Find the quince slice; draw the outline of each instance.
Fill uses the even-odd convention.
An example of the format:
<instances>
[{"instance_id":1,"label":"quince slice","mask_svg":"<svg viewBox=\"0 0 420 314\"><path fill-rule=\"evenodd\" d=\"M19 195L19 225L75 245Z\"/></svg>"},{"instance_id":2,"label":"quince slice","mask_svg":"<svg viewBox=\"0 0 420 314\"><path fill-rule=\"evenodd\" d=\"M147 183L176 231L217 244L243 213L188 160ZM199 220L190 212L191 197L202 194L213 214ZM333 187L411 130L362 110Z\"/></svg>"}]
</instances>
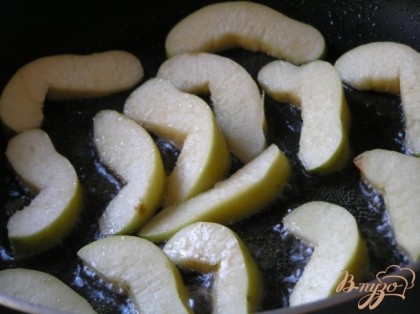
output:
<instances>
[{"instance_id":1,"label":"quince slice","mask_svg":"<svg viewBox=\"0 0 420 314\"><path fill-rule=\"evenodd\" d=\"M383 194L386 208L389 214L390 220L396 239L397 244L402 251L407 254L411 262L420 261L420 232L419 228L420 216L420 178L418 174L420 170L420 161L417 157L409 156L397 152L380 149L373 150L364 152L354 159L354 163L359 169L363 177L376 189Z\"/></svg>"},{"instance_id":2,"label":"quince slice","mask_svg":"<svg viewBox=\"0 0 420 314\"><path fill-rule=\"evenodd\" d=\"M160 66L157 77L168 79L179 89L185 92L203 94L210 92L213 107L218 124L226 140L228 147L233 154L245 163L253 159L266 148L266 141L265 137L266 125L263 99L255 82L245 69L231 59L208 53L187 53L170 58Z\"/></svg>"},{"instance_id":3,"label":"quince slice","mask_svg":"<svg viewBox=\"0 0 420 314\"><path fill-rule=\"evenodd\" d=\"M410 47L403 44L391 42L375 42L356 47L345 53L336 61L335 65L344 83L358 90L373 90L393 94L400 95L402 104L402 109L404 116L406 135L405 142L409 153L415 155L420 155L420 90L418 87L420 83L420 54L415 50Z\"/></svg>"},{"instance_id":4,"label":"quince slice","mask_svg":"<svg viewBox=\"0 0 420 314\"><path fill-rule=\"evenodd\" d=\"M132 236L113 236L90 243L79 250L78 255L86 265L107 281L127 290L129 296L138 311L142 313L190 313L187 303L188 296L180 275L178 270L163 252L160 248L147 240Z\"/></svg>"},{"instance_id":5,"label":"quince slice","mask_svg":"<svg viewBox=\"0 0 420 314\"><path fill-rule=\"evenodd\" d=\"M318 201L314 201L302 205L292 211L284 217L283 221L287 229L295 236L309 245L315 246L311 257L289 298L289 304L293 306L315 301L325 298L335 293L337 285L342 279L345 270L354 275L355 281L361 281L368 271L368 255L365 243L358 229L357 223L353 216L344 208L334 204Z\"/></svg>"},{"instance_id":6,"label":"quince slice","mask_svg":"<svg viewBox=\"0 0 420 314\"><path fill-rule=\"evenodd\" d=\"M225 141L215 119L214 114L206 102L197 96L179 91L169 80L154 78L144 83L129 96L124 107L124 113L129 117L137 122L150 132L162 138L173 141L177 148L181 150L174 168L167 179L167 184L163 204L167 206L182 202L205 190L212 188L214 184L222 179L229 170L230 162L230 155Z\"/></svg>"},{"instance_id":7,"label":"quince slice","mask_svg":"<svg viewBox=\"0 0 420 314\"><path fill-rule=\"evenodd\" d=\"M0 99L0 116L5 126L14 131L19 132L34 128L40 128L43 120L43 105L46 98L56 100L72 98L93 97L104 96L131 88L143 78L143 69L138 59L133 55L124 51L108 51L86 55L58 55L40 58L29 63L19 69L10 80L4 89Z\"/></svg>"},{"instance_id":8,"label":"quince slice","mask_svg":"<svg viewBox=\"0 0 420 314\"><path fill-rule=\"evenodd\" d=\"M6 156L14 169L26 185L36 193L38 193L29 205L13 214L7 225L9 238L15 255L19 258L28 257L46 251L60 242L64 237L68 235L78 220L81 207L82 191L77 175L73 167L67 159L56 151L48 135L40 129L33 129L18 134L9 141L6 151Z\"/></svg>"},{"instance_id":9,"label":"quince slice","mask_svg":"<svg viewBox=\"0 0 420 314\"><path fill-rule=\"evenodd\" d=\"M248 163L227 179L216 184L214 188L200 194L183 203L165 208L152 218L140 231L139 235L153 241L164 241L188 224L199 221L206 221L220 223L231 223L255 213L272 200L281 192L288 179L290 170L288 160L275 144L272 144L253 160Z\"/></svg>"},{"instance_id":10,"label":"quince slice","mask_svg":"<svg viewBox=\"0 0 420 314\"><path fill-rule=\"evenodd\" d=\"M84 313L89 314L96 313L88 302L68 286L57 278L49 274L34 270L19 268L14 269L8 269L0 271L0 293L28 303L34 304L41 307L40 310L45 311L45 307L52 310L58 311L62 311L70 313Z\"/></svg>"},{"instance_id":11,"label":"quince slice","mask_svg":"<svg viewBox=\"0 0 420 314\"><path fill-rule=\"evenodd\" d=\"M165 174L160 153L151 136L138 124L124 115L112 110L106 110L98 112L94 119L94 142L102 162L119 176L125 185L111 201L99 221L100 232L105 235L131 233L138 230L151 216L161 203L165 184Z\"/></svg>"},{"instance_id":12,"label":"quince slice","mask_svg":"<svg viewBox=\"0 0 420 314\"><path fill-rule=\"evenodd\" d=\"M301 115L303 124L299 144L299 157L306 170L311 173L323 174L337 171L343 168L349 160L350 152L348 135L349 123L349 113L340 77L333 65L323 61L314 61L299 67L284 61L273 61L261 69L258 75L258 80L266 92L278 102L290 102L301 109Z\"/></svg>"},{"instance_id":13,"label":"quince slice","mask_svg":"<svg viewBox=\"0 0 420 314\"><path fill-rule=\"evenodd\" d=\"M204 222L199 222L187 226L176 233L165 245L163 250L172 262L179 267L186 269L190 269L204 273L214 272L215 274L212 292L213 313L254 313L258 308L260 297L261 280L260 271L243 241L230 229L220 224Z\"/></svg>"},{"instance_id":14,"label":"quince slice","mask_svg":"<svg viewBox=\"0 0 420 314\"><path fill-rule=\"evenodd\" d=\"M205 6L181 20L169 33L166 39L165 45L168 57L187 52L216 52L236 47L240 47L253 51L259 51L280 59L285 59L296 64L302 64L320 58L325 52L325 41L321 33L313 27L290 18L279 12L264 5L246 1L230 1Z\"/></svg>"}]
</instances>

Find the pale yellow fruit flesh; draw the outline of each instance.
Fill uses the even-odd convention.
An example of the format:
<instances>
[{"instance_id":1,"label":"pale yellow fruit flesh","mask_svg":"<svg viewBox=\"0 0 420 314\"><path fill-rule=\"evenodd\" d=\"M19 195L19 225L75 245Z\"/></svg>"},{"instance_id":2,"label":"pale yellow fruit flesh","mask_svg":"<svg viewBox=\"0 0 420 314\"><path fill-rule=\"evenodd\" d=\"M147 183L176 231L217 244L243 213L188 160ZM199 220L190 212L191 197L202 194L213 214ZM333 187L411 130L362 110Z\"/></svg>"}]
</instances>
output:
<instances>
[{"instance_id":1,"label":"pale yellow fruit flesh","mask_svg":"<svg viewBox=\"0 0 420 314\"><path fill-rule=\"evenodd\" d=\"M73 313L96 313L87 301L68 286L57 278L53 276L43 272L28 269L18 268L0 271L0 293L6 295L10 296L18 300L38 305L49 309Z\"/></svg>"},{"instance_id":2,"label":"pale yellow fruit flesh","mask_svg":"<svg viewBox=\"0 0 420 314\"><path fill-rule=\"evenodd\" d=\"M166 39L165 46L168 56L172 56L187 52L216 52L232 48L239 47L253 51L263 52L280 59L285 59L296 64L302 64L320 58L325 52L325 41L321 33L313 27L290 18L279 12L261 4L242 1L233 1L208 5L198 10L186 17L173 27Z\"/></svg>"},{"instance_id":3,"label":"pale yellow fruit flesh","mask_svg":"<svg viewBox=\"0 0 420 314\"><path fill-rule=\"evenodd\" d=\"M147 240L132 236L114 236L96 241L89 244L79 250L78 255L86 265L97 273L102 278L127 290L129 296L138 311L142 313L189 313L190 311L186 304L188 296L180 275L177 269L160 248Z\"/></svg>"},{"instance_id":4,"label":"pale yellow fruit flesh","mask_svg":"<svg viewBox=\"0 0 420 314\"><path fill-rule=\"evenodd\" d=\"M241 66L232 60L218 55L207 53L185 53L171 58L164 62L158 70L157 77L168 79L178 88L185 92L200 94L210 93L212 103L218 124L226 140L229 150L243 162L248 162L254 158L266 148L266 141L265 136L266 124L263 99L255 82L248 72Z\"/></svg>"},{"instance_id":5,"label":"pale yellow fruit flesh","mask_svg":"<svg viewBox=\"0 0 420 314\"><path fill-rule=\"evenodd\" d=\"M172 261L179 267L186 269L190 269L205 273L214 272L215 276L212 291L212 302L213 313L254 313L258 308L260 297L261 280L259 269L242 240L230 229L220 224L204 222L198 222L187 226L176 233L165 245L163 250Z\"/></svg>"},{"instance_id":6,"label":"pale yellow fruit flesh","mask_svg":"<svg viewBox=\"0 0 420 314\"><path fill-rule=\"evenodd\" d=\"M149 133L138 124L124 115L112 110L102 110L94 117L94 142L101 161L123 181L124 186L110 202L99 221L100 232L104 235L131 233L137 231L152 215L161 203L165 184L165 176L162 159L158 148Z\"/></svg>"},{"instance_id":7,"label":"pale yellow fruit flesh","mask_svg":"<svg viewBox=\"0 0 420 314\"><path fill-rule=\"evenodd\" d=\"M420 217L420 179L419 175L420 169L420 161L417 157L409 156L397 152L379 149L367 151L354 158L354 162L361 172L362 176L376 189L383 194L385 204L396 239L397 245L409 258L413 262L420 261L420 231L419 227Z\"/></svg>"},{"instance_id":8,"label":"pale yellow fruit flesh","mask_svg":"<svg viewBox=\"0 0 420 314\"><path fill-rule=\"evenodd\" d=\"M94 97L103 96L132 88L143 76L143 69L139 60L133 54L123 51L108 51L86 55L58 55L40 58L29 63L19 69L10 80L4 89L0 99L0 116L4 125L15 132L19 132L34 128L40 128L43 120L43 106L46 98L56 100L72 98Z\"/></svg>"},{"instance_id":9,"label":"pale yellow fruit flesh","mask_svg":"<svg viewBox=\"0 0 420 314\"><path fill-rule=\"evenodd\" d=\"M418 87L420 83L420 54L415 50L405 45L393 42L376 42L362 45L350 50L344 54L336 61L335 65L344 83L358 90L371 90L393 94L400 95L402 104L406 133L406 142L409 153L416 155L420 155L420 90Z\"/></svg>"},{"instance_id":10,"label":"pale yellow fruit flesh","mask_svg":"<svg viewBox=\"0 0 420 314\"><path fill-rule=\"evenodd\" d=\"M213 113L209 106L200 97L179 91L168 80L153 78L143 84L130 95L125 103L124 112L127 116L136 121L146 129L162 138L173 141L180 151L175 167L167 179L167 185L164 198L164 205L167 206L182 202L210 188L224 177L229 169L230 163L230 155L225 141L219 129Z\"/></svg>"},{"instance_id":11,"label":"pale yellow fruit flesh","mask_svg":"<svg viewBox=\"0 0 420 314\"><path fill-rule=\"evenodd\" d=\"M8 221L8 235L17 258L28 257L45 251L59 243L64 237L68 235L78 219L81 208L81 200L82 194L80 184L76 173L73 167L67 159L56 151L48 135L43 130L35 129L20 133L9 141L6 151L7 158L18 175L37 195L28 206L16 212Z\"/></svg>"},{"instance_id":12,"label":"pale yellow fruit flesh","mask_svg":"<svg viewBox=\"0 0 420 314\"><path fill-rule=\"evenodd\" d=\"M234 222L257 212L276 197L282 190L288 179L290 170L288 160L276 145L272 144L257 157L224 181L219 182L214 188L198 195L183 203L165 208L152 218L140 231L139 235L153 241L162 241L166 240L183 227L191 223L199 221L206 221L226 224Z\"/></svg>"},{"instance_id":13,"label":"pale yellow fruit flesh","mask_svg":"<svg viewBox=\"0 0 420 314\"><path fill-rule=\"evenodd\" d=\"M345 208L329 203L317 201L304 204L296 208L284 217L283 221L287 229L296 237L315 248L301 276L295 286L289 298L290 307L319 300L334 294L337 286L343 275L343 271L347 271L355 276L355 281L362 281L368 269L368 255L365 243L359 232L355 219Z\"/></svg>"},{"instance_id":14,"label":"pale yellow fruit flesh","mask_svg":"<svg viewBox=\"0 0 420 314\"><path fill-rule=\"evenodd\" d=\"M258 74L258 81L266 92L275 100L281 102L290 102L301 109L302 125L299 144L299 157L305 169L311 173L324 174L340 170L349 163L350 151L348 135L349 129L349 113L340 77L332 65L323 61L314 61L302 66L296 66L284 61L274 61L263 67Z\"/></svg>"}]
</instances>

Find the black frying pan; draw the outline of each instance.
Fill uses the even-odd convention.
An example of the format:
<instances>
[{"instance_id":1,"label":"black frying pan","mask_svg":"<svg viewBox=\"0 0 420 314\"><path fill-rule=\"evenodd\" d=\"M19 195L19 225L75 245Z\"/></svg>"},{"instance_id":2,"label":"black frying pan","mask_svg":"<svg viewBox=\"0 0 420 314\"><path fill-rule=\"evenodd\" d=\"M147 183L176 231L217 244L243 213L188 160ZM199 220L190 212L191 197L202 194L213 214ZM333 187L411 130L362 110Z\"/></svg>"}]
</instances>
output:
<instances>
[{"instance_id":1,"label":"black frying pan","mask_svg":"<svg viewBox=\"0 0 420 314\"><path fill-rule=\"evenodd\" d=\"M189 13L213 1L140 1L130 0L106 1L80 0L51 2L14 0L0 2L0 86L1 90L19 67L37 58L49 55L68 53L83 54L114 49L128 50L138 56L145 69L145 80L154 76L158 67L165 59L164 40L172 26ZM284 150L292 162L294 174L290 185L281 196L257 216L231 226L245 241L264 274L264 289L261 310L289 312L287 298L294 281L285 279L304 266L308 256L293 261L296 251L305 247L292 237L279 232L279 224L288 209L312 200L324 200L344 206L356 217L361 231L367 240L371 265L366 281L374 279L376 273L392 264L407 265L407 259L397 249L392 239L386 235L390 228L384 222L384 205L380 202L372 209L373 200L371 194L361 182L359 174L351 164L340 173L324 177L313 177L305 174L296 158L300 124L300 113L287 104L279 105L266 96L266 111L270 141ZM19 183L3 155L7 140L6 133L1 133L0 181L0 268L23 267L46 271L58 277L90 301L97 310L103 313L114 313L129 307L125 295L119 295L85 272L76 256L77 249L94 239L97 228L96 219L119 187L99 173L95 165L98 159L92 144L92 118L98 110L105 108L121 110L129 91L108 97L77 101L47 102L44 109L45 117L43 127L50 135L57 149L74 164L84 187L85 199L83 214L75 230L61 245L42 255L23 261L15 261L11 256L7 236L6 223L11 214L30 200L31 196ZM328 49L326 60L333 63L342 53L361 44L376 41L395 41L407 44L420 51L420 2L415 0L335 1L259 1L291 17L319 28L326 40ZM358 92L346 87L346 94L352 116L351 145L354 156L367 149L382 148L401 151L403 130L398 97L368 92ZM357 313L358 294L348 294L303 307L301 311ZM222 53L240 63L255 77L261 67L273 59L263 54L251 53L238 48ZM201 276L184 272L184 278L191 289L191 295L200 305L195 309L201 313L208 312L209 298ZM381 313L412 312L420 306L413 290L409 290L406 300L387 299L379 309ZM158 139L168 172L176 158L176 151ZM37 308L0 296L0 304L30 312ZM420 265L409 265L418 271ZM384 226L385 231L378 230L378 226Z\"/></svg>"}]
</instances>

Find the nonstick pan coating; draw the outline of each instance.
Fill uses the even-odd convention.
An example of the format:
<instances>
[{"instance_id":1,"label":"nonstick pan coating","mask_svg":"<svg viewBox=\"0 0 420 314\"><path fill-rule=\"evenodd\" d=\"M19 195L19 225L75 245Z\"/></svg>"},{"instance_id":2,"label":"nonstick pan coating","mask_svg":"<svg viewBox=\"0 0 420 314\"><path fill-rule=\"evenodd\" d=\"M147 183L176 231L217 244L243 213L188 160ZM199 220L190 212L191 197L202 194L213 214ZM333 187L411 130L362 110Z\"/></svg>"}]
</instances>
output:
<instances>
[{"instance_id":1,"label":"nonstick pan coating","mask_svg":"<svg viewBox=\"0 0 420 314\"><path fill-rule=\"evenodd\" d=\"M145 80L154 76L159 66L165 59L164 42L167 34L174 24L191 12L213 1L136 1L132 0L108 1L78 0L45 2L16 0L0 2L0 90L19 67L39 57L66 53L84 54L114 49L128 50L140 58L145 70ZM282 230L281 220L288 210L311 200L329 201L345 207L354 215L368 244L371 266L367 280L372 280L377 272L392 264L407 265L407 258L396 249L384 211L383 201L361 182L359 174L351 163L340 173L323 177L309 176L303 170L296 156L301 122L299 112L288 104L278 104L267 96L265 105L268 124L268 137L270 142L275 143L287 154L292 163L293 175L289 185L281 196L258 215L231 226L245 241L263 273L265 285L261 310L268 311L287 307L287 296L296 279L296 275L308 259L310 250ZM15 261L10 255L6 225L12 213L30 201L31 194L19 183L3 155L8 137L2 129L0 165L0 268L24 267L46 271L58 277L90 301L101 313L114 313L131 306L123 295L118 294L84 270L76 255L77 250L94 239L97 231L97 219L109 200L116 194L120 184L110 173L104 175L92 142L92 118L98 110L107 108L121 111L129 91L107 97L77 101L47 102L44 109L45 117L43 128L51 137L58 151L64 155L74 164L84 188L85 195L83 213L75 230L61 245L44 254L27 260ZM333 63L341 54L358 45L374 41L394 41L406 44L420 52L420 2L414 0L336 1L283 1L256 1L267 5L291 17L314 26L325 36L328 50L325 59ZM351 133L352 156L375 147L403 151L403 127L399 97L369 92L358 92L346 86L346 95L352 116ZM263 54L234 49L221 53L243 65L255 79L260 68L273 59ZM208 313L209 295L204 286L210 283L212 278L185 272L184 277L192 290L192 298L198 303L197 312ZM158 140L168 172L176 159L176 150L166 142ZM381 313L395 305L402 309L418 305L411 292L405 301L398 300L383 307ZM356 313L356 302L340 308L340 312ZM318 305L322 308L331 304L323 302ZM237 161L231 171L242 165Z\"/></svg>"}]
</instances>

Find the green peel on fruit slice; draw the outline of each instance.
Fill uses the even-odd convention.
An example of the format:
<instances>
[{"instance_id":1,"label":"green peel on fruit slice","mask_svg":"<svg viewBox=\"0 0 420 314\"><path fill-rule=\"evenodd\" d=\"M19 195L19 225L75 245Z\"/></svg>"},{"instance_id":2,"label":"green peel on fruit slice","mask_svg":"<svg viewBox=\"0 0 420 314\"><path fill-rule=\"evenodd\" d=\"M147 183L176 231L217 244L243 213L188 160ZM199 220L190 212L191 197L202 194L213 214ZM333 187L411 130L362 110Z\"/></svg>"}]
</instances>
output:
<instances>
[{"instance_id":1,"label":"green peel on fruit slice","mask_svg":"<svg viewBox=\"0 0 420 314\"><path fill-rule=\"evenodd\" d=\"M284 61L273 61L262 68L258 75L258 81L270 97L279 102L289 102L301 109L302 125L299 144L299 151L298 156L307 172L318 174L324 174L338 171L348 164L350 157L350 151L348 134L350 121L349 113L340 76L332 64L322 61L314 61L301 66L296 66Z\"/></svg>"},{"instance_id":2,"label":"green peel on fruit slice","mask_svg":"<svg viewBox=\"0 0 420 314\"><path fill-rule=\"evenodd\" d=\"M293 306L316 301L327 297L335 293L337 286L346 270L354 276L356 282L362 281L368 270L368 254L364 239L361 236L355 219L346 209L334 204L318 201L314 201L299 206L286 215L283 220L286 228L295 236L309 245L315 248L301 276L293 289L289 299L289 304Z\"/></svg>"},{"instance_id":3,"label":"green peel on fruit slice","mask_svg":"<svg viewBox=\"0 0 420 314\"><path fill-rule=\"evenodd\" d=\"M21 133L10 140L6 150L6 156L14 169L23 182L37 194L30 204L12 215L7 224L8 234L14 253L18 258L27 257L43 252L58 244L61 240L71 232L79 217L82 196L81 187L77 175L73 167L67 159L56 151L49 137L43 130L34 129Z\"/></svg>"},{"instance_id":4,"label":"green peel on fruit slice","mask_svg":"<svg viewBox=\"0 0 420 314\"><path fill-rule=\"evenodd\" d=\"M214 282L212 288L212 303L213 313L252 313L258 310L261 291L261 279L260 271L242 240L230 229L220 224L204 222L199 222L188 225L176 233L165 245L163 250L171 260L179 267L185 269L198 271L204 273L215 273Z\"/></svg>"},{"instance_id":5,"label":"green peel on fruit slice","mask_svg":"<svg viewBox=\"0 0 420 314\"><path fill-rule=\"evenodd\" d=\"M358 90L371 90L393 94L400 95L406 133L405 143L407 144L408 153L415 155L420 155L420 90L418 87L420 84L420 55L417 51L406 45L393 42L374 42L359 46L346 52L336 61L335 65L344 83Z\"/></svg>"},{"instance_id":6,"label":"green peel on fruit slice","mask_svg":"<svg viewBox=\"0 0 420 314\"><path fill-rule=\"evenodd\" d=\"M266 148L266 124L264 108L264 100L255 81L245 69L231 59L210 53L185 53L171 58L165 61L158 70L157 77L168 79L178 88L182 91L201 95L210 93L212 105L215 113L217 122L221 130L230 151L244 163L248 162L254 158Z\"/></svg>"},{"instance_id":7,"label":"green peel on fruit slice","mask_svg":"<svg viewBox=\"0 0 420 314\"><path fill-rule=\"evenodd\" d=\"M218 126L213 112L206 102L197 96L179 91L170 81L158 78L153 78L144 83L131 94L126 101L124 108L124 113L152 133L164 139L172 141L180 151L174 168L167 178L167 184L163 204L165 206L173 205L185 201L198 194L213 187L215 183L223 179L229 170L230 162L230 155L224 138Z\"/></svg>"},{"instance_id":8,"label":"green peel on fruit slice","mask_svg":"<svg viewBox=\"0 0 420 314\"><path fill-rule=\"evenodd\" d=\"M94 116L94 142L101 161L123 181L124 185L118 193L110 202L99 220L100 232L105 235L120 234L129 234L138 230L152 215L156 211L162 200L165 184L165 176L163 164L159 150L149 133L138 124L124 115L112 110L102 110Z\"/></svg>"},{"instance_id":9,"label":"green peel on fruit slice","mask_svg":"<svg viewBox=\"0 0 420 314\"><path fill-rule=\"evenodd\" d=\"M46 308L57 311L62 311L70 313L96 313L86 300L57 278L49 274L34 270L20 268L0 270L0 293L6 295L10 296L18 300L31 303Z\"/></svg>"},{"instance_id":10,"label":"green peel on fruit slice","mask_svg":"<svg viewBox=\"0 0 420 314\"><path fill-rule=\"evenodd\" d=\"M176 232L190 223L201 221L215 222L224 224L234 222L251 215L259 211L280 194L288 179L290 170L288 161L285 155L280 151L276 145L272 144L253 160L248 163L227 179L216 184L214 188L200 194L183 203L165 208L152 218L140 231L139 235L153 241L165 241Z\"/></svg>"},{"instance_id":11,"label":"green peel on fruit slice","mask_svg":"<svg viewBox=\"0 0 420 314\"><path fill-rule=\"evenodd\" d=\"M105 280L125 289L137 310L142 313L191 313L187 305L188 297L187 293L178 270L159 247L144 239L132 236L112 236L90 243L79 250L78 255L86 265L94 271Z\"/></svg>"},{"instance_id":12,"label":"green peel on fruit slice","mask_svg":"<svg viewBox=\"0 0 420 314\"><path fill-rule=\"evenodd\" d=\"M231 48L240 47L248 50L262 52L280 59L284 59L296 64L302 64L322 57L325 52L325 41L321 33L312 26L290 18L279 12L264 5L246 1L232 1L208 5L194 12L177 23L168 34L165 44L166 52L169 57L187 52L217 52Z\"/></svg>"},{"instance_id":13,"label":"green peel on fruit slice","mask_svg":"<svg viewBox=\"0 0 420 314\"><path fill-rule=\"evenodd\" d=\"M43 107L45 99L55 100L103 96L129 89L139 82L143 76L143 69L139 60L129 52L115 50L87 55L56 55L37 59L21 67L12 77L4 89L0 98L0 116L3 123L6 127L18 133L25 130L36 128L40 128L43 120Z\"/></svg>"},{"instance_id":14,"label":"green peel on fruit slice","mask_svg":"<svg viewBox=\"0 0 420 314\"><path fill-rule=\"evenodd\" d=\"M363 178L382 194L384 198L386 208L389 214L391 225L393 229L398 247L406 254L412 262L420 261L420 231L419 227L420 217L420 175L420 158L406 155L397 152L379 149L372 150L364 152L354 159L354 163L360 171Z\"/></svg>"}]
</instances>

